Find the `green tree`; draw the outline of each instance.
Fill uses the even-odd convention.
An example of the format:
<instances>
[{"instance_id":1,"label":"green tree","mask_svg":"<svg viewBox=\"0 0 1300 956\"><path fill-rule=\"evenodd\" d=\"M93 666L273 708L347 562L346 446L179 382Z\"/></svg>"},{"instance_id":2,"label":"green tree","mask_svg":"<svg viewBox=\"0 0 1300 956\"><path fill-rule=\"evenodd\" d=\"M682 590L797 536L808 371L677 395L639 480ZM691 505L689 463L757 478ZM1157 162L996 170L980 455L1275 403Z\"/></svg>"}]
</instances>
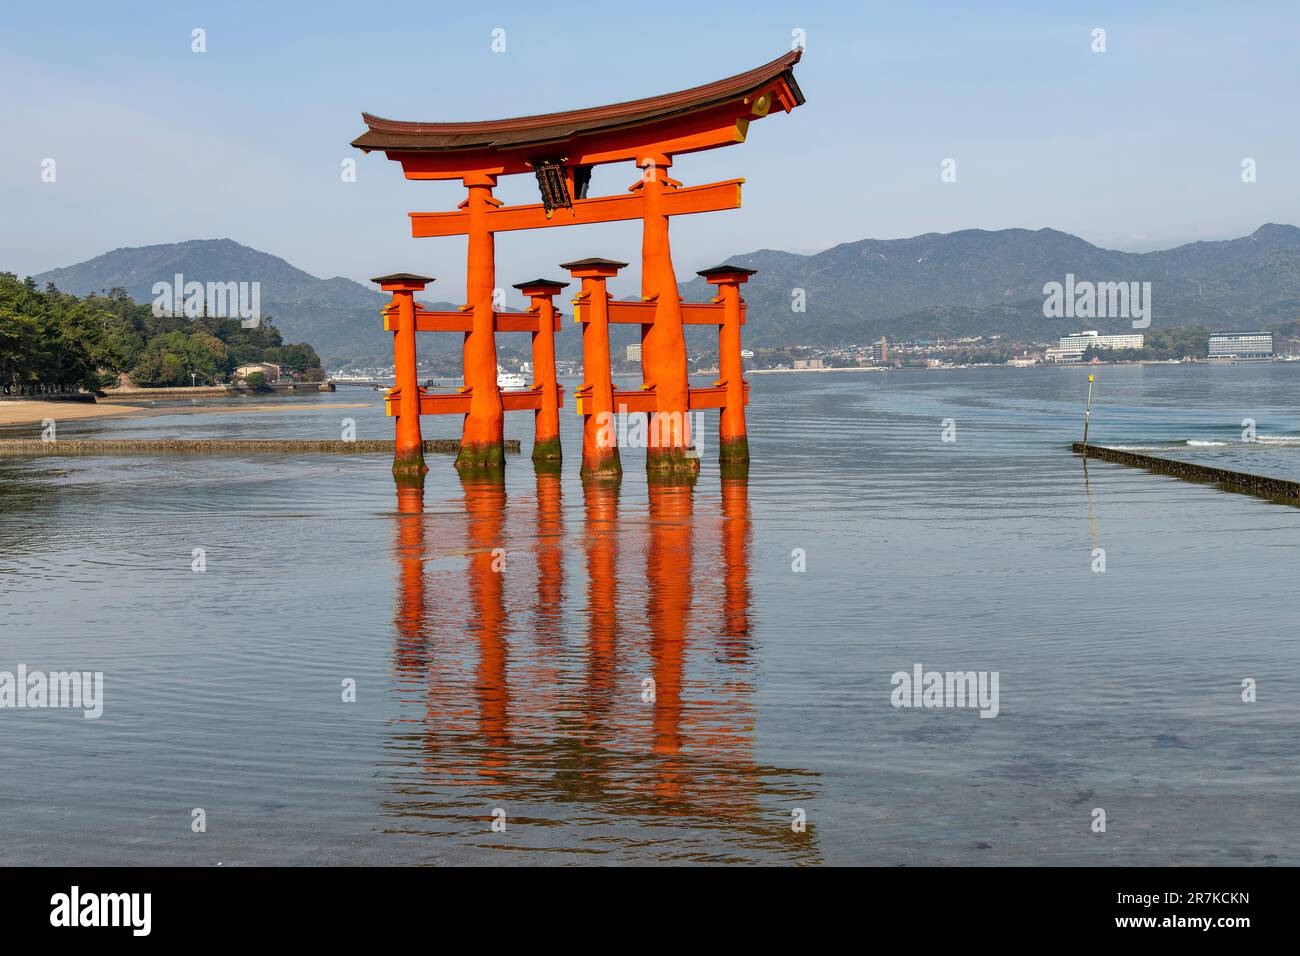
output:
<instances>
[{"instance_id":1,"label":"green tree","mask_svg":"<svg viewBox=\"0 0 1300 956\"><path fill-rule=\"evenodd\" d=\"M154 315L151 304L137 304L120 288L80 298L59 291L51 284L41 291L32 279L20 280L11 273L0 273L0 393L34 394L104 388L120 371L129 370L138 385L147 386L189 385L193 379L212 381L224 379L237 365L273 360L301 378L323 377L318 355L309 344L286 344L272 322L265 318L256 328L245 329L237 319L204 316L193 320L182 316Z\"/></svg>"}]
</instances>

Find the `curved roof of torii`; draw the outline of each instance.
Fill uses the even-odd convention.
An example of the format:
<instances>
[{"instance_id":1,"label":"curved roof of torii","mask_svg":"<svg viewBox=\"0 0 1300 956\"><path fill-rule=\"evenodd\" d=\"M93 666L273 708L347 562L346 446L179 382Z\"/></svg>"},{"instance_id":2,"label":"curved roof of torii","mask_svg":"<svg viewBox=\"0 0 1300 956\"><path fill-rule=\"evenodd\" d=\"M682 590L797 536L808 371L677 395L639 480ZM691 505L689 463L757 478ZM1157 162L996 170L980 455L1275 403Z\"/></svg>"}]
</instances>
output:
<instances>
[{"instance_id":1,"label":"curved roof of torii","mask_svg":"<svg viewBox=\"0 0 1300 956\"><path fill-rule=\"evenodd\" d=\"M390 120L365 113L361 116L369 129L351 144L364 150L427 151L473 151L526 148L533 145L556 144L577 136L653 124L755 94L782 76L796 106L805 102L793 75L793 67L800 59L802 51L796 49L762 66L732 77L678 92L604 106L541 115L487 121L435 123Z\"/></svg>"}]
</instances>

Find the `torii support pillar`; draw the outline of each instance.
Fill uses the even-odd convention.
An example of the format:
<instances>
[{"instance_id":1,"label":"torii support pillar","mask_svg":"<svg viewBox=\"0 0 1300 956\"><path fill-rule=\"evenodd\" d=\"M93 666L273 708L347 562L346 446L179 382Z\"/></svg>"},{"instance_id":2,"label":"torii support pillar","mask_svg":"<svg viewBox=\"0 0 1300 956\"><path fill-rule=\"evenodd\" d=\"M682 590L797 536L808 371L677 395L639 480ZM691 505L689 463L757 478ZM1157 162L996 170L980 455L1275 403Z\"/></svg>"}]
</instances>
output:
<instances>
[{"instance_id":1,"label":"torii support pillar","mask_svg":"<svg viewBox=\"0 0 1300 956\"><path fill-rule=\"evenodd\" d=\"M399 413L396 417L393 474L399 478L420 476L428 471L423 455L423 444L420 425L420 389L418 381L414 293L423 290L433 278L405 273L372 278L384 291L393 293L392 306L398 310L398 324L394 336L394 371Z\"/></svg>"},{"instance_id":2,"label":"torii support pillar","mask_svg":"<svg viewBox=\"0 0 1300 956\"><path fill-rule=\"evenodd\" d=\"M574 277L582 280L580 293L574 300L576 321L582 323L584 384L577 392L577 410L584 418L582 463L580 473L583 479L620 479L622 474L615 426L609 340L608 298L606 279L615 276L627 263L596 258L561 264ZM581 310L589 310L585 318Z\"/></svg>"},{"instance_id":3,"label":"torii support pillar","mask_svg":"<svg viewBox=\"0 0 1300 956\"><path fill-rule=\"evenodd\" d=\"M503 436L504 410L497 382L497 364L493 294L495 286L494 237L488 223L488 213L502 204L491 195L497 179L496 175L477 174L463 178L469 194L466 201L468 241L466 309L472 311L472 330L465 333L463 360L465 390L470 394L470 409L465 416L460 450L454 466L462 472L500 469L504 467L504 449Z\"/></svg>"},{"instance_id":4,"label":"torii support pillar","mask_svg":"<svg viewBox=\"0 0 1300 956\"><path fill-rule=\"evenodd\" d=\"M643 383L654 388L657 407L650 420L647 465L648 474L698 474L700 463L689 436L689 382L681 305L669 244L669 220L664 199L682 185L666 175L673 158L663 153L649 153L638 157L637 163L643 170L642 180L633 188L640 188L643 200L642 299L655 302L654 322L642 326L642 363Z\"/></svg>"},{"instance_id":5,"label":"torii support pillar","mask_svg":"<svg viewBox=\"0 0 1300 956\"><path fill-rule=\"evenodd\" d=\"M533 389L541 394L535 414L535 435L532 456L535 465L544 466L551 465L558 466L562 459L559 431L559 390L556 373L554 335L558 330L558 314L554 308L553 297L569 284L553 280L538 279L513 286L531 299L531 311L538 315L538 328L532 333Z\"/></svg>"},{"instance_id":6,"label":"torii support pillar","mask_svg":"<svg viewBox=\"0 0 1300 956\"><path fill-rule=\"evenodd\" d=\"M744 401L745 382L743 376L741 325L741 299L739 286L758 270L726 264L701 271L697 273L719 289L718 300L723 304L723 321L719 328L719 358L720 384L725 385L726 399L719 418L719 464L724 465L749 465L749 456Z\"/></svg>"}]
</instances>

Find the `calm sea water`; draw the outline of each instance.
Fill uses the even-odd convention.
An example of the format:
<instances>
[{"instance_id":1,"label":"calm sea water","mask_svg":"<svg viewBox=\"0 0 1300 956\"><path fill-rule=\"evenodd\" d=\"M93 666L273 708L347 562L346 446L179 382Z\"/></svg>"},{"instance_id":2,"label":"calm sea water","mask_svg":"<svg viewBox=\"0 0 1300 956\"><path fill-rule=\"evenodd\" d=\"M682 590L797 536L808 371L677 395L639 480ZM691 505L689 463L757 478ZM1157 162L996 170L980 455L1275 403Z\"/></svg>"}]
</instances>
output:
<instances>
[{"instance_id":1,"label":"calm sea water","mask_svg":"<svg viewBox=\"0 0 1300 956\"><path fill-rule=\"evenodd\" d=\"M99 670L106 676L102 719L62 710L0 710L0 864L766 863L771 864L1300 864L1300 669L1295 625L1300 509L1094 461L1086 473L1067 445L1081 434L1084 368L753 376L750 424L754 464L748 482L721 481L707 444L705 470L694 488L646 487L641 454L627 450L619 489L582 488L576 415L565 414L567 460L561 477L536 475L527 458L531 420L511 415L507 434L525 440L502 485L462 484L447 458L434 457L423 495L398 498L383 457L220 457L0 459L0 670ZM1098 370L1091 438L1300 478L1299 364L1223 367L1117 367ZM372 392L344 388L263 414L180 414L63 424L59 437L338 437L346 415L362 438L392 435L381 408L324 409L327 402L376 401ZM999 672L1000 711L893 708L890 675L914 667ZM427 437L454 436L458 422L426 420ZM1243 417L1272 443L1241 443ZM1106 810L1106 833L1091 832L1094 807ZM1242 679L1257 681L1257 701L1241 701ZM206 812L206 833L191 832L194 809ZM192 571L193 548L205 549L206 572ZM356 703L341 700L344 681L356 681ZM1105 549L1106 572L1093 573L1095 548Z\"/></svg>"}]
</instances>

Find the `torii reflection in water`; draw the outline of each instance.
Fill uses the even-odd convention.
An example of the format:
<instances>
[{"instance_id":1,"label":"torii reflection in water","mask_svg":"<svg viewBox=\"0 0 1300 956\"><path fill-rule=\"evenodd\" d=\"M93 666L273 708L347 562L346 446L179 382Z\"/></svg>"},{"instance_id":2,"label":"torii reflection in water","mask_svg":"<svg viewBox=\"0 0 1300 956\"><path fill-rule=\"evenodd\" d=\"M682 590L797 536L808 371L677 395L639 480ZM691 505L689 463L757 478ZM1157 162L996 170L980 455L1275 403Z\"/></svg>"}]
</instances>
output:
<instances>
[{"instance_id":1,"label":"torii reflection in water","mask_svg":"<svg viewBox=\"0 0 1300 956\"><path fill-rule=\"evenodd\" d=\"M647 509L631 507L618 481L586 482L570 534L558 474L539 469L534 493L509 499L503 481L463 477L460 498L426 512L422 479L399 485L394 553L399 577L394 617L397 681L405 712L418 702L422 714L399 720L389 746L400 754L394 796L385 808L408 828L477 847L494 846L677 859L815 862L821 858L814 831L792 833L790 810L816 799L816 774L756 764L749 500L746 478L724 477L720 496L698 498L694 484L649 483ZM491 813L498 807L508 815L510 840L490 840Z\"/></svg>"}]
</instances>

